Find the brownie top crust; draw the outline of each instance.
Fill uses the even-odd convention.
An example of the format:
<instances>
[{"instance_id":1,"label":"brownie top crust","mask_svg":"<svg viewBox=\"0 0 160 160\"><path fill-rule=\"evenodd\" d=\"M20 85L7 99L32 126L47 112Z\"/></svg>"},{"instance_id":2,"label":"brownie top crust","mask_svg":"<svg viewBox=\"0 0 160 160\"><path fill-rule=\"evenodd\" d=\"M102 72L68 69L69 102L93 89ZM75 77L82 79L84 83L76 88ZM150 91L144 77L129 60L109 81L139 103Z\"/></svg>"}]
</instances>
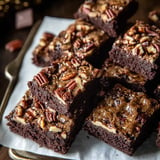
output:
<instances>
[{"instance_id":1,"label":"brownie top crust","mask_svg":"<svg viewBox=\"0 0 160 160\"><path fill-rule=\"evenodd\" d=\"M97 49L99 47L105 42L109 39L109 36L108 35L104 33L104 31L97 29L91 24L82 20L78 19L65 30L61 32L58 36L54 38L52 42L49 44L48 49L48 53L51 57L50 53L59 53L59 52L66 56L75 55L82 59L83 59L92 55Z\"/></svg>"},{"instance_id":2,"label":"brownie top crust","mask_svg":"<svg viewBox=\"0 0 160 160\"><path fill-rule=\"evenodd\" d=\"M136 21L136 24L131 27L123 36L116 40L114 44L113 43L113 48L116 47L118 47L127 52L125 53L127 54L131 54L131 55L139 57L139 58L148 62L152 64L152 63L156 63L154 62L159 59L160 53L160 29L155 26L152 25L152 26L141 21Z\"/></svg>"},{"instance_id":3,"label":"brownie top crust","mask_svg":"<svg viewBox=\"0 0 160 160\"><path fill-rule=\"evenodd\" d=\"M135 83L143 85L148 81L141 75L136 73L129 70L128 68L120 66L121 65L116 64L111 61L107 59L105 62L104 66L103 67L104 72L103 75L104 79L105 77L108 78L115 78L122 79L122 78L126 80L129 83Z\"/></svg>"},{"instance_id":4,"label":"brownie top crust","mask_svg":"<svg viewBox=\"0 0 160 160\"><path fill-rule=\"evenodd\" d=\"M98 106L98 107L93 110L92 114L88 118L94 125L99 126L105 129L110 132L124 136L128 139L135 139L139 135L143 125L147 121L149 117L151 117L156 110L160 108L157 101L153 99L149 98L142 92L134 92L131 90L126 88L119 84L116 84L111 91L107 93L105 98L104 99Z\"/></svg>"},{"instance_id":5,"label":"brownie top crust","mask_svg":"<svg viewBox=\"0 0 160 160\"><path fill-rule=\"evenodd\" d=\"M99 69L95 68L87 62L85 60L81 60L75 57L72 58L68 57L64 57L62 58L57 60L52 63L52 66L47 67L41 70L33 79L33 83L37 83L38 86L43 88L53 95L53 96L57 98L59 102L63 105L67 105L71 104L76 96L84 91L87 84L92 81L100 77L102 73L103 72Z\"/></svg>"},{"instance_id":6,"label":"brownie top crust","mask_svg":"<svg viewBox=\"0 0 160 160\"><path fill-rule=\"evenodd\" d=\"M131 1L134 1L132 0L86 0L80 7L78 12L80 12L84 13L90 17L97 18L97 17L102 19L104 23L112 21L112 20L117 18L119 15Z\"/></svg>"},{"instance_id":7,"label":"brownie top crust","mask_svg":"<svg viewBox=\"0 0 160 160\"><path fill-rule=\"evenodd\" d=\"M59 114L54 110L45 106L45 104L43 104L36 99L32 97L30 91L28 90L20 101L16 106L13 112L9 115L10 119L22 124L22 125L33 124L42 129L42 130L49 131L60 134L62 138L66 139L69 133L74 125L75 119L77 117L73 116L74 117L70 118L62 114Z\"/></svg>"}]
</instances>

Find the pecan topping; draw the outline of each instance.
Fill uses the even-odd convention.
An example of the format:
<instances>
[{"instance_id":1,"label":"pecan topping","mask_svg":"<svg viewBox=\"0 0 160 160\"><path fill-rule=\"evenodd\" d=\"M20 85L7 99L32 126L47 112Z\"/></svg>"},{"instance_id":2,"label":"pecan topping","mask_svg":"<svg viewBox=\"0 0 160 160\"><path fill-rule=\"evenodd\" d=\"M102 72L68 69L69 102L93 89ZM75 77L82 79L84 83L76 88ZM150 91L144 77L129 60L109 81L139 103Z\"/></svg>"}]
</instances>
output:
<instances>
[{"instance_id":1,"label":"pecan topping","mask_svg":"<svg viewBox=\"0 0 160 160\"><path fill-rule=\"evenodd\" d=\"M56 132L54 133L62 132L62 129L55 126L51 126L49 129L49 131Z\"/></svg>"},{"instance_id":2,"label":"pecan topping","mask_svg":"<svg viewBox=\"0 0 160 160\"><path fill-rule=\"evenodd\" d=\"M23 115L23 108L21 106L17 106L16 111L16 115L20 117L21 116Z\"/></svg>"},{"instance_id":3,"label":"pecan topping","mask_svg":"<svg viewBox=\"0 0 160 160\"><path fill-rule=\"evenodd\" d=\"M30 108L26 111L25 116L29 117L28 118L28 119L32 119L37 115L35 110L34 110Z\"/></svg>"},{"instance_id":4,"label":"pecan topping","mask_svg":"<svg viewBox=\"0 0 160 160\"><path fill-rule=\"evenodd\" d=\"M74 58L72 58L71 61L72 64L76 67L80 66L81 62L80 59Z\"/></svg>"},{"instance_id":5,"label":"pecan topping","mask_svg":"<svg viewBox=\"0 0 160 160\"><path fill-rule=\"evenodd\" d=\"M150 34L148 35L160 37L160 35L156 32L152 30L148 27L146 27L146 32Z\"/></svg>"},{"instance_id":6,"label":"pecan topping","mask_svg":"<svg viewBox=\"0 0 160 160\"><path fill-rule=\"evenodd\" d=\"M61 79L64 81L74 78L77 74L76 72L70 72L65 74L64 74Z\"/></svg>"},{"instance_id":7,"label":"pecan topping","mask_svg":"<svg viewBox=\"0 0 160 160\"><path fill-rule=\"evenodd\" d=\"M86 44L84 48L85 53L86 52L90 50L95 47L95 44L90 42L91 43Z\"/></svg>"},{"instance_id":8,"label":"pecan topping","mask_svg":"<svg viewBox=\"0 0 160 160\"><path fill-rule=\"evenodd\" d=\"M44 129L46 124L44 118L43 117L39 117L38 122L38 123L42 129Z\"/></svg>"},{"instance_id":9,"label":"pecan topping","mask_svg":"<svg viewBox=\"0 0 160 160\"><path fill-rule=\"evenodd\" d=\"M157 59L159 57L160 45L159 39L160 37L160 29L155 26L152 26L141 21L137 21L135 25L134 25L125 33L123 37L121 37L113 44L119 46L125 50L130 52L131 53L135 56L136 55L140 56L142 59L151 63L154 63Z\"/></svg>"},{"instance_id":10,"label":"pecan topping","mask_svg":"<svg viewBox=\"0 0 160 160\"><path fill-rule=\"evenodd\" d=\"M66 91L62 96L62 99L65 101L67 101L71 99L71 93Z\"/></svg>"},{"instance_id":11,"label":"pecan topping","mask_svg":"<svg viewBox=\"0 0 160 160\"><path fill-rule=\"evenodd\" d=\"M112 11L114 10L108 9L107 8L106 12L108 19L109 20L113 19L115 17L115 13Z\"/></svg>"},{"instance_id":12,"label":"pecan topping","mask_svg":"<svg viewBox=\"0 0 160 160\"><path fill-rule=\"evenodd\" d=\"M55 112L51 112L48 110L47 109L45 113L47 121L49 122L56 121L56 119L57 113Z\"/></svg>"},{"instance_id":13,"label":"pecan topping","mask_svg":"<svg viewBox=\"0 0 160 160\"><path fill-rule=\"evenodd\" d=\"M157 52L160 52L160 43L159 45L155 43L152 45L156 48Z\"/></svg>"},{"instance_id":14,"label":"pecan topping","mask_svg":"<svg viewBox=\"0 0 160 160\"><path fill-rule=\"evenodd\" d=\"M19 104L21 107L25 109L27 106L27 102L25 100L21 100Z\"/></svg>"},{"instance_id":15,"label":"pecan topping","mask_svg":"<svg viewBox=\"0 0 160 160\"><path fill-rule=\"evenodd\" d=\"M34 78L38 84L38 85L42 87L49 83L49 81L46 75L42 72L38 73L35 77L34 75Z\"/></svg>"},{"instance_id":16,"label":"pecan topping","mask_svg":"<svg viewBox=\"0 0 160 160\"><path fill-rule=\"evenodd\" d=\"M77 85L76 81L75 80L71 80L66 86L66 88L70 89L68 90L73 90Z\"/></svg>"},{"instance_id":17,"label":"pecan topping","mask_svg":"<svg viewBox=\"0 0 160 160\"><path fill-rule=\"evenodd\" d=\"M45 110L45 108L44 104L43 104L38 101L36 101L34 105L36 109L37 108L42 108L40 109Z\"/></svg>"}]
</instances>

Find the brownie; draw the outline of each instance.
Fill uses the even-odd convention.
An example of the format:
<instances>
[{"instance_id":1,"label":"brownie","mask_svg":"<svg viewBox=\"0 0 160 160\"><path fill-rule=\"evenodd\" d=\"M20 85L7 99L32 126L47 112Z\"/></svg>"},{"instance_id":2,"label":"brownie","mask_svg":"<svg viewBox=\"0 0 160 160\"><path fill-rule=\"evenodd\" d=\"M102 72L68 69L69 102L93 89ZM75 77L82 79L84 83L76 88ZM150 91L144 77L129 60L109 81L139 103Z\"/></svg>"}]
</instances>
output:
<instances>
[{"instance_id":1,"label":"brownie","mask_svg":"<svg viewBox=\"0 0 160 160\"><path fill-rule=\"evenodd\" d=\"M26 138L28 138L36 142L41 146L46 147L60 153L66 153L69 149L78 132L81 128L85 118L85 112L79 112L79 115L73 115L71 118L65 115L59 113L55 111L55 110L48 107L44 104L39 101L34 97L32 97L31 92L29 91L28 90L12 112L6 117L8 120L7 126L8 125L11 131L22 136Z\"/></svg>"},{"instance_id":2,"label":"brownie","mask_svg":"<svg viewBox=\"0 0 160 160\"><path fill-rule=\"evenodd\" d=\"M32 60L33 64L34 64L41 67L48 66L50 64L50 60L47 52L46 49L49 43L51 42L55 35L47 32L45 32L40 39L40 40L38 44L35 48L32 54L33 54L33 56Z\"/></svg>"},{"instance_id":3,"label":"brownie","mask_svg":"<svg viewBox=\"0 0 160 160\"><path fill-rule=\"evenodd\" d=\"M160 60L160 40L159 42L160 36L160 29L155 26L152 26L141 21L136 21L136 24L131 27L125 34L121 36L115 41L109 54L110 59L115 63L116 63L122 66L125 66L130 69L130 70L142 75L143 76L147 79L151 80L155 77L159 70L159 66L158 64Z\"/></svg>"},{"instance_id":4,"label":"brownie","mask_svg":"<svg viewBox=\"0 0 160 160\"><path fill-rule=\"evenodd\" d=\"M34 96L40 101L44 103L49 107L50 107L63 114L71 115L75 112L85 109L88 110L89 107L90 109L90 102L92 97L96 95L100 88L99 79L102 73L100 69L95 68L86 61L85 60L81 60L76 57L61 57L63 58L57 60L52 63L52 66L46 67L41 70L37 75L35 75L32 81L28 82L28 85L31 91L33 96Z\"/></svg>"},{"instance_id":5,"label":"brownie","mask_svg":"<svg viewBox=\"0 0 160 160\"><path fill-rule=\"evenodd\" d=\"M114 85L116 83L120 83L127 87L128 88L133 89L135 91L141 91L145 92L150 91L150 88L153 87L155 81L151 82L151 81L145 79L143 75L138 74L135 72L130 71L127 67L123 66L123 67L117 64L113 63L110 59L106 59L106 60L103 66L103 71L104 71L102 76L101 83L105 89L107 87L110 85L112 86L112 84Z\"/></svg>"},{"instance_id":6,"label":"brownie","mask_svg":"<svg viewBox=\"0 0 160 160\"><path fill-rule=\"evenodd\" d=\"M80 7L75 15L75 18L81 18L85 20L89 21L95 25L97 27L105 31L109 36L113 37L117 37L117 36L122 28L123 25L124 27L125 22L136 10L138 5L137 4L136 0L85 0L85 1Z\"/></svg>"},{"instance_id":7,"label":"brownie","mask_svg":"<svg viewBox=\"0 0 160 160\"><path fill-rule=\"evenodd\" d=\"M61 57L62 56L71 56L73 55L79 57L80 59L84 59L88 61L94 65L100 66L101 64L104 60L107 54L106 55L107 50L111 49L111 46L113 39L111 38L101 30L97 29L91 24L82 20L78 19L65 30L59 33L59 35L53 39L53 41L49 44L48 49L48 54L51 61L55 60Z\"/></svg>"},{"instance_id":8,"label":"brownie","mask_svg":"<svg viewBox=\"0 0 160 160\"><path fill-rule=\"evenodd\" d=\"M150 11L148 15L149 21L153 24L154 24L158 27L160 28L160 10L153 10L151 11Z\"/></svg>"},{"instance_id":9,"label":"brownie","mask_svg":"<svg viewBox=\"0 0 160 160\"><path fill-rule=\"evenodd\" d=\"M154 128L156 128L158 123L158 118L160 110L160 106L156 100L148 97L147 95L142 92L135 92L117 83L111 90L107 92L104 99L97 106L86 120L84 128L92 135L102 140L107 143L123 152L129 154L127 155L132 155L140 144L144 141Z\"/></svg>"}]
</instances>

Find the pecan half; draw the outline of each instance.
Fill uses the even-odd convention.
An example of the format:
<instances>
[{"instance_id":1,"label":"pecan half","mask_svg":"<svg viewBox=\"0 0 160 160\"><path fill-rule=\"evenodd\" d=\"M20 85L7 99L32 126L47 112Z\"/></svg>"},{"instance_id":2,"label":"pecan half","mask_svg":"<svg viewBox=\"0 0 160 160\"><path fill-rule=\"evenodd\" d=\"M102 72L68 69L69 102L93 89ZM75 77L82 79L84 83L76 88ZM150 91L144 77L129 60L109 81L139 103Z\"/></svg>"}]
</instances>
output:
<instances>
[{"instance_id":1,"label":"pecan half","mask_svg":"<svg viewBox=\"0 0 160 160\"><path fill-rule=\"evenodd\" d=\"M38 85L42 87L49 83L49 81L46 75L42 72L38 73L35 77L34 75L34 78L38 84Z\"/></svg>"},{"instance_id":2,"label":"pecan half","mask_svg":"<svg viewBox=\"0 0 160 160\"><path fill-rule=\"evenodd\" d=\"M108 20L112 20L115 16L115 13L112 11L114 10L108 9L106 10L106 14L108 18Z\"/></svg>"},{"instance_id":3,"label":"pecan half","mask_svg":"<svg viewBox=\"0 0 160 160\"><path fill-rule=\"evenodd\" d=\"M68 72L64 74L63 75L61 79L64 81L74 78L77 74L76 72Z\"/></svg>"},{"instance_id":4,"label":"pecan half","mask_svg":"<svg viewBox=\"0 0 160 160\"><path fill-rule=\"evenodd\" d=\"M45 113L47 121L49 122L56 121L56 114L57 116L56 112L51 112L48 110L47 109Z\"/></svg>"},{"instance_id":5,"label":"pecan half","mask_svg":"<svg viewBox=\"0 0 160 160\"><path fill-rule=\"evenodd\" d=\"M66 88L70 90L73 90L77 85L76 81L75 80L71 80L70 82L66 84Z\"/></svg>"}]
</instances>

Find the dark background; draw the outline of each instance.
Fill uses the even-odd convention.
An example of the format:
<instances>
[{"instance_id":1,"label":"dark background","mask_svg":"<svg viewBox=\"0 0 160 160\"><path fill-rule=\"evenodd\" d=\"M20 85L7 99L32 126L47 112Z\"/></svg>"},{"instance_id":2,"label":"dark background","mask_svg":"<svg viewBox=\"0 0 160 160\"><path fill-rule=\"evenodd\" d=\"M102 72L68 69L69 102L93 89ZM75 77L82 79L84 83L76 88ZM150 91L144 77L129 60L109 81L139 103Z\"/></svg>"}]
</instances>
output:
<instances>
[{"instance_id":1,"label":"dark background","mask_svg":"<svg viewBox=\"0 0 160 160\"><path fill-rule=\"evenodd\" d=\"M13 13L6 18L2 20L0 20L0 102L1 102L4 95L4 93L8 84L8 80L5 78L4 71L5 66L11 61L18 55L18 52L15 52L11 53L5 50L5 44L10 41L16 39L20 39L24 41L25 41L26 38L31 28L31 27L26 28L24 29L16 30L15 27L15 14ZM45 16L50 16L68 18L73 18L73 14L75 13L79 6L83 1L84 0L50 0L46 0L43 4L34 8L34 22L35 22L40 19L41 19ZM139 0L139 8L135 15L129 21L133 22L137 19L141 20L148 21L148 12L154 9L160 9L160 0ZM10 159L8 155L8 149L4 147L0 147L0 160L8 160Z\"/></svg>"}]
</instances>

